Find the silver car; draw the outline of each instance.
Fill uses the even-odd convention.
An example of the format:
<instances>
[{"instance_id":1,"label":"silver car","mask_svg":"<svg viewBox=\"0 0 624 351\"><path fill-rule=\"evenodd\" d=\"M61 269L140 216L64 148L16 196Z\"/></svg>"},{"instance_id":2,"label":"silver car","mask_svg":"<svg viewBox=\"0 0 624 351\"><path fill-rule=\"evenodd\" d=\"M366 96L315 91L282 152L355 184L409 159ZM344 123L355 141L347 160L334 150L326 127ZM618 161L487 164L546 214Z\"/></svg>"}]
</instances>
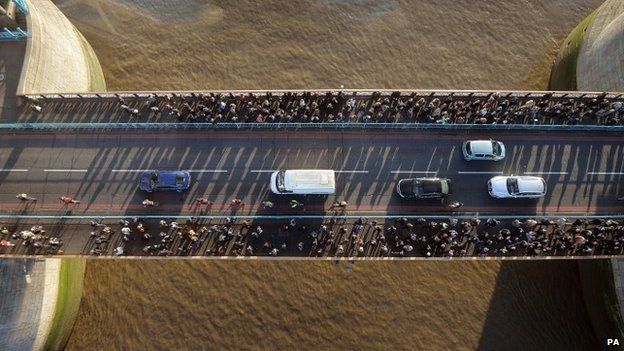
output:
<instances>
[{"instance_id":1,"label":"silver car","mask_svg":"<svg viewBox=\"0 0 624 351\"><path fill-rule=\"evenodd\" d=\"M489 140L472 140L466 141L462 144L462 152L465 160L469 161L478 160L482 160L499 161L505 158L505 147L503 143L499 141Z\"/></svg>"},{"instance_id":2,"label":"silver car","mask_svg":"<svg viewBox=\"0 0 624 351\"><path fill-rule=\"evenodd\" d=\"M490 196L497 198L523 198L530 199L539 198L545 195L546 191L546 183L544 179L540 177L528 176L515 176L497 176L490 179L487 184Z\"/></svg>"}]
</instances>

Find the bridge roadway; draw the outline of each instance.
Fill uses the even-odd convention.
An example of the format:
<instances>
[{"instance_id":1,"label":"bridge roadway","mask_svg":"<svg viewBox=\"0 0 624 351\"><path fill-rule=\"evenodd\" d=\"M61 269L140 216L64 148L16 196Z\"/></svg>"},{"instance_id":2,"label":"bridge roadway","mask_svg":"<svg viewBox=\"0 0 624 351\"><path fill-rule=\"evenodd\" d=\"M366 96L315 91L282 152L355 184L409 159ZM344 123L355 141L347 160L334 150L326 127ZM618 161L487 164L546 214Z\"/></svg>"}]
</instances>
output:
<instances>
[{"instance_id":1,"label":"bridge roadway","mask_svg":"<svg viewBox=\"0 0 624 351\"><path fill-rule=\"evenodd\" d=\"M433 132L343 132L289 131L221 131L183 132L171 131L97 132L20 133L0 135L0 212L4 214L53 215L65 214L91 216L106 215L191 215L200 212L195 200L202 195L215 202L208 214L221 215L235 213L241 215L270 214L324 214L333 201L346 199L350 215L414 214L419 213L441 214L450 211L438 200L402 200L395 194L398 179L425 175L447 177L454 181L454 195L450 198L465 203L461 211L485 214L615 214L624 211L624 203L616 199L624 193L622 178L624 174L624 136L612 134L516 133L487 134L483 133L445 134ZM326 197L298 198L306 204L302 211L291 212L286 203L294 197L271 195L269 185L270 172L275 169L324 168L337 170L337 194ZM486 181L496 174L539 175L545 178L548 186L547 196L538 200L496 200L487 195ZM152 195L160 207L144 209L141 203L147 196L138 189L139 171L149 169L169 170L190 169L193 178L190 190L185 193L159 193ZM465 162L461 156L460 147L462 140L494 137L507 145L507 158L500 162ZM36 203L24 204L14 197L22 191L38 198ZM58 197L65 194L80 200L82 204L63 206ZM234 211L228 205L233 198L242 198L246 206ZM273 200L277 206L270 211L260 210L262 200Z\"/></svg>"}]
</instances>

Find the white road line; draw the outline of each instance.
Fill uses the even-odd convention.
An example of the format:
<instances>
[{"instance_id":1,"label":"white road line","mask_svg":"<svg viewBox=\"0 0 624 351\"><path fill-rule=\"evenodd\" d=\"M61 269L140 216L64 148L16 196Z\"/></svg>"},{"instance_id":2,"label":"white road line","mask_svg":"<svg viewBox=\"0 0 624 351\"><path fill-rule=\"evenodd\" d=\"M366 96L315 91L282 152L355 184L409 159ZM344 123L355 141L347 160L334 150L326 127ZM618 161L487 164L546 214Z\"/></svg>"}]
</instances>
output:
<instances>
[{"instance_id":1,"label":"white road line","mask_svg":"<svg viewBox=\"0 0 624 351\"><path fill-rule=\"evenodd\" d=\"M565 175L569 173L567 172L524 172L524 174L531 175Z\"/></svg>"},{"instance_id":2,"label":"white road line","mask_svg":"<svg viewBox=\"0 0 624 351\"><path fill-rule=\"evenodd\" d=\"M214 169L212 170L188 170L188 172L193 173L227 173L228 171L229 170Z\"/></svg>"},{"instance_id":3,"label":"white road line","mask_svg":"<svg viewBox=\"0 0 624 351\"><path fill-rule=\"evenodd\" d=\"M140 172L151 171L147 169L113 169L112 172L116 172L114 173L121 172Z\"/></svg>"},{"instance_id":4,"label":"white road line","mask_svg":"<svg viewBox=\"0 0 624 351\"><path fill-rule=\"evenodd\" d=\"M44 172L88 172L88 170L86 169L44 169Z\"/></svg>"},{"instance_id":5,"label":"white road line","mask_svg":"<svg viewBox=\"0 0 624 351\"><path fill-rule=\"evenodd\" d=\"M437 171L392 171L389 173L396 174L428 174L437 173Z\"/></svg>"},{"instance_id":6,"label":"white road line","mask_svg":"<svg viewBox=\"0 0 624 351\"><path fill-rule=\"evenodd\" d=\"M229 170L213 169L201 169L199 170L185 170L191 173L227 173L228 171ZM113 169L112 172L117 173L121 173L125 172L130 173L143 172L150 171L154 171L154 169Z\"/></svg>"},{"instance_id":7,"label":"white road line","mask_svg":"<svg viewBox=\"0 0 624 351\"><path fill-rule=\"evenodd\" d=\"M589 172L586 174L591 175L623 175L624 173L624 172Z\"/></svg>"},{"instance_id":8,"label":"white road line","mask_svg":"<svg viewBox=\"0 0 624 351\"><path fill-rule=\"evenodd\" d=\"M503 172L501 171L459 171L456 173L461 174L503 174Z\"/></svg>"},{"instance_id":9,"label":"white road line","mask_svg":"<svg viewBox=\"0 0 624 351\"><path fill-rule=\"evenodd\" d=\"M367 170L336 170L333 172L338 173L369 173L369 171ZM272 173L276 171L277 170L251 170L248 172L253 173Z\"/></svg>"},{"instance_id":10,"label":"white road line","mask_svg":"<svg viewBox=\"0 0 624 351\"><path fill-rule=\"evenodd\" d=\"M28 169L0 169L0 172L28 172Z\"/></svg>"}]
</instances>

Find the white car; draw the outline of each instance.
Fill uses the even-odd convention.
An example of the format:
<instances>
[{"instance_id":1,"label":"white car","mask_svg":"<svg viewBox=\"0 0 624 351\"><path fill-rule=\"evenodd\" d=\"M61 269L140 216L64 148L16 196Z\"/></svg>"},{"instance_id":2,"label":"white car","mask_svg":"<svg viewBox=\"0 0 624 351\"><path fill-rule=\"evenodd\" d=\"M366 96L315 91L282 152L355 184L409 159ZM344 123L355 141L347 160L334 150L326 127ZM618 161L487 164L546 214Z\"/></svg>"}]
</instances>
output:
<instances>
[{"instance_id":1,"label":"white car","mask_svg":"<svg viewBox=\"0 0 624 351\"><path fill-rule=\"evenodd\" d=\"M506 153L504 144L500 141L488 140L472 140L466 141L462 144L462 152L465 160L469 161L478 160L482 160L499 161L505 158Z\"/></svg>"},{"instance_id":2,"label":"white car","mask_svg":"<svg viewBox=\"0 0 624 351\"><path fill-rule=\"evenodd\" d=\"M488 190L490 195L495 198L523 198L530 199L539 198L545 195L546 191L546 184L543 178L531 176L515 176L498 176L491 178L488 182Z\"/></svg>"}]
</instances>

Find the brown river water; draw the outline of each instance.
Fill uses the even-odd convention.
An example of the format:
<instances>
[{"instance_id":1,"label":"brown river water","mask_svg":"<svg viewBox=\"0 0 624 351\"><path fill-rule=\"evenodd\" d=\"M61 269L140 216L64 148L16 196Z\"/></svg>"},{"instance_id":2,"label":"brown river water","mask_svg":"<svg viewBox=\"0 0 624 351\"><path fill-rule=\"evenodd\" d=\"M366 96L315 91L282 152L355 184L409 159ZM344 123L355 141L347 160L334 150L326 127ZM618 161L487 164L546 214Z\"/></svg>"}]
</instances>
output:
<instances>
[{"instance_id":1,"label":"brown river water","mask_svg":"<svg viewBox=\"0 0 624 351\"><path fill-rule=\"evenodd\" d=\"M96 261L87 263L84 294L80 311L67 350L86 350L345 349L464 350L593 350L599 344L591 329L583 300L575 261L551 262L359 262L352 266L345 263L286 261L264 262L215 261ZM602 1L595 0L502 1L432 0L425 1L371 0L263 1L153 0L57 0L58 6L88 39L100 59L109 90L324 88L369 88L546 89L551 62L566 34Z\"/></svg>"}]
</instances>

